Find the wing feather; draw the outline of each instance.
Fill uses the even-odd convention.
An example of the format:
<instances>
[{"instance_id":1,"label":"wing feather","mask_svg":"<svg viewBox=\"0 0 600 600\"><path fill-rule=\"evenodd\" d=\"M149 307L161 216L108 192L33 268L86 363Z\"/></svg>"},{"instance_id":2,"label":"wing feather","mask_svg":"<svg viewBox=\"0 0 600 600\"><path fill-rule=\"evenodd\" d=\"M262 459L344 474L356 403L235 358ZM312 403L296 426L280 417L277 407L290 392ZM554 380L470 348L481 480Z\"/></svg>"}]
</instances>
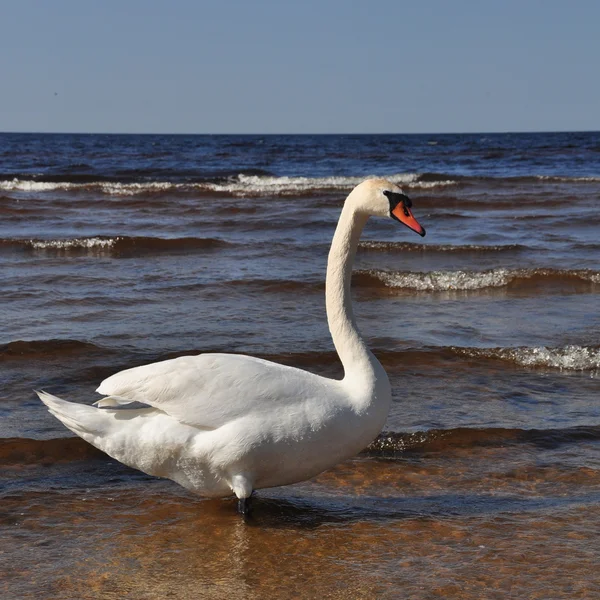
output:
<instances>
[{"instance_id":1,"label":"wing feather","mask_svg":"<svg viewBox=\"0 0 600 600\"><path fill-rule=\"evenodd\" d=\"M158 408L181 422L201 428L217 428L240 417L268 415L272 410L286 403L296 403L300 405L326 396L326 388L330 388L332 381L311 373L250 356L231 354L203 354L195 356L186 356L124 370L104 380L96 391L115 399L114 403L139 402Z\"/></svg>"}]
</instances>

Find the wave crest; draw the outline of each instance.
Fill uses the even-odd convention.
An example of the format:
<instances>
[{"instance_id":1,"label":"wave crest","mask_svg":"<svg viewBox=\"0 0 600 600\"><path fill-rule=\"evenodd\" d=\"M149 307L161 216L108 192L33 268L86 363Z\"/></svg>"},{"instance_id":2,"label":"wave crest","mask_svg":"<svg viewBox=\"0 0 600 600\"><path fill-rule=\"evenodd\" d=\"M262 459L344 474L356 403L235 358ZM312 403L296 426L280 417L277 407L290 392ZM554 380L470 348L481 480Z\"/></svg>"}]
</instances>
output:
<instances>
[{"instance_id":1,"label":"wave crest","mask_svg":"<svg viewBox=\"0 0 600 600\"><path fill-rule=\"evenodd\" d=\"M18 179L0 181L0 190L30 192L73 191L92 191L115 196L130 196L140 194L167 193L224 194L239 197L278 196L289 196L308 195L318 192L329 192L348 191L369 177L358 176L301 177L297 176L278 176L240 173L235 175L199 182L152 181L144 182L92 181L85 182L61 181L42 181ZM408 188L425 189L455 185L458 181L444 176L440 178L423 177L416 173L401 173L387 176L388 180Z\"/></svg>"},{"instance_id":2,"label":"wave crest","mask_svg":"<svg viewBox=\"0 0 600 600\"><path fill-rule=\"evenodd\" d=\"M503 428L499 427L491 428L476 428L436 429L408 433L388 432L383 432L362 452L368 455L392 457L411 452L425 453L432 452L445 452L454 448L474 448L484 446L505 446L511 444L528 444L550 448L555 448L565 444L600 440L600 426L578 426L561 429L535 429Z\"/></svg>"},{"instance_id":3,"label":"wave crest","mask_svg":"<svg viewBox=\"0 0 600 600\"><path fill-rule=\"evenodd\" d=\"M0 247L4 247L64 254L98 254L109 253L115 255L138 255L165 252L187 252L228 247L231 243L215 238L197 238L193 237L177 238L161 238L141 236L119 236L111 237L97 236L91 237L44 240L28 239L30 240L8 239L0 240Z\"/></svg>"},{"instance_id":4,"label":"wave crest","mask_svg":"<svg viewBox=\"0 0 600 600\"><path fill-rule=\"evenodd\" d=\"M526 249L526 246L518 244L494 245L463 245L441 244L430 244L410 242L377 241L373 240L366 240L359 243L359 249L363 251L382 252L417 252L440 253L488 253L511 252L518 252Z\"/></svg>"},{"instance_id":5,"label":"wave crest","mask_svg":"<svg viewBox=\"0 0 600 600\"><path fill-rule=\"evenodd\" d=\"M394 272L375 270L356 271L355 282L361 285L375 287L382 286L392 288L405 289L421 291L463 291L502 287L513 285L517 286L527 282L534 284L553 284L578 283L596 284L600 283L600 272L589 270L518 269L499 268L487 271L442 271L420 272Z\"/></svg>"},{"instance_id":6,"label":"wave crest","mask_svg":"<svg viewBox=\"0 0 600 600\"><path fill-rule=\"evenodd\" d=\"M382 432L362 453L369 456L385 457L390 458L401 457L407 453L419 453L446 452L457 449L528 444L548 448L555 448L565 444L572 444L584 441L600 441L600 426L577 426L575 427L550 429L488 428L431 429L426 431L406 432ZM5 467L25 465L48 465L78 461L110 460L105 454L78 437L41 440L25 438L8 438L0 440L0 465Z\"/></svg>"},{"instance_id":7,"label":"wave crest","mask_svg":"<svg viewBox=\"0 0 600 600\"><path fill-rule=\"evenodd\" d=\"M525 367L547 367L562 370L585 371L592 371L600 369L600 348L575 345L568 345L563 347L522 347L489 349L467 348L453 348L457 354L471 358L498 359L512 362Z\"/></svg>"},{"instance_id":8,"label":"wave crest","mask_svg":"<svg viewBox=\"0 0 600 600\"><path fill-rule=\"evenodd\" d=\"M4 360L40 358L54 358L64 355L85 355L96 352L105 352L109 351L89 342L70 339L46 339L44 340L17 340L4 344L0 345L0 361Z\"/></svg>"},{"instance_id":9,"label":"wave crest","mask_svg":"<svg viewBox=\"0 0 600 600\"><path fill-rule=\"evenodd\" d=\"M382 363L393 369L394 365L410 365L415 368L447 365L449 361L465 361L471 367L478 362L495 361L510 363L529 368L554 369L572 371L589 371L594 372L600 370L600 346L569 345L558 347L541 346L537 347L483 347L441 346L409 347L391 350L384 348L379 348L375 345L372 350ZM112 352L110 348L97 345L91 342L71 339L44 339L40 340L16 340L0 346L0 360L18 360L22 359L53 360L63 355L105 355ZM333 351L315 351L277 354L260 354L261 358L275 362L310 370L334 367L340 365L338 354ZM160 355L153 354L143 355L136 351L136 359L144 363L161 361L180 356L194 355L206 352L223 352L223 349L208 349L199 347ZM290 282L290 292L296 292L301 283ZM268 288L272 282L258 282ZM311 284L316 288L318 284Z\"/></svg>"},{"instance_id":10,"label":"wave crest","mask_svg":"<svg viewBox=\"0 0 600 600\"><path fill-rule=\"evenodd\" d=\"M320 177L278 176L256 169L235 173L218 173L199 177L187 171L173 174L173 180L147 180L153 173L146 171L138 171L117 176L97 177L91 174L48 175L47 180L27 179L28 175L10 174L11 179L0 180L0 190L28 192L75 191L90 191L115 196L131 196L141 194L187 193L196 194L223 194L240 197L310 195L317 192L325 193L329 192L348 191L364 180L377 175L336 175ZM472 176L433 172L406 172L383 175L389 180L408 189L419 189L423 190L453 186L463 187L471 185L490 184L496 185L506 183L512 186L516 184L594 184L600 182L600 177L589 176L575 177L548 175L537 175L510 177Z\"/></svg>"}]
</instances>

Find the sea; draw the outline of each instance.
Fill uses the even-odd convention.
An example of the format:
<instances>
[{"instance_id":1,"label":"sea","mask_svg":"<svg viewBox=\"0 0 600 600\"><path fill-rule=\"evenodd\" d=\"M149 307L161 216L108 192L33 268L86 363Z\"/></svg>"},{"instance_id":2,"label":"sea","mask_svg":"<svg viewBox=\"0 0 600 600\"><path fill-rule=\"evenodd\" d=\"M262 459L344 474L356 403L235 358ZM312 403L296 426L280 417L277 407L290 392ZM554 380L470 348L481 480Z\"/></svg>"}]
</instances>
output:
<instances>
[{"instance_id":1,"label":"sea","mask_svg":"<svg viewBox=\"0 0 600 600\"><path fill-rule=\"evenodd\" d=\"M0 134L0 591L3 598L101 599L406 598L599 598L600 586L600 133L594 132L432 135L200 135ZM91 403L100 397L93 391L105 377L122 369L184 355L208 352L247 353L339 379L343 373L329 334L325 315L324 280L328 249L344 199L355 185L371 175L391 179L412 199L414 215L428 232L424 239L391 220L371 218L362 236L352 282L354 309L361 332L390 375L394 400L384 431L362 453L307 482L258 492L250 520L240 519L234 499L208 500L196 497L174 483L127 468L73 435L45 409L32 390L42 389L75 402Z\"/></svg>"}]
</instances>

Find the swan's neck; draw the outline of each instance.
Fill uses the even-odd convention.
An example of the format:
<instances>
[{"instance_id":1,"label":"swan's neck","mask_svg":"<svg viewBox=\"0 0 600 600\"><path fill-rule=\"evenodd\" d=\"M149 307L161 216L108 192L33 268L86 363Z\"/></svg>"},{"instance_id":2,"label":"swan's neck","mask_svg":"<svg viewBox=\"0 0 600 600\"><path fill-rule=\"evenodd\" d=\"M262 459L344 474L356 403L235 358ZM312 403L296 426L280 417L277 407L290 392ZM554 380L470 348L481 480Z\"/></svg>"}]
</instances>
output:
<instances>
[{"instance_id":1,"label":"swan's neck","mask_svg":"<svg viewBox=\"0 0 600 600\"><path fill-rule=\"evenodd\" d=\"M328 260L326 282L326 306L328 322L334 344L344 368L344 380L363 389L365 386L371 390L378 380L387 380L387 375L377 360L367 347L358 330L352 308L350 287L352 267L362 230L368 219L366 215L356 212L351 202L345 202L333 239Z\"/></svg>"}]
</instances>

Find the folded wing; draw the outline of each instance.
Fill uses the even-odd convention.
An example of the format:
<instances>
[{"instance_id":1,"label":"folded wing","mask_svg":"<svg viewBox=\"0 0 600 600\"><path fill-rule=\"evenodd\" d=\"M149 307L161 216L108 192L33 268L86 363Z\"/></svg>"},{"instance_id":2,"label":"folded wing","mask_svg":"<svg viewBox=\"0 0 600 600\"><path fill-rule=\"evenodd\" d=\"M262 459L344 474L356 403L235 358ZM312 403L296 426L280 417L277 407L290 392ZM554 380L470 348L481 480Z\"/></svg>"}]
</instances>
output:
<instances>
[{"instance_id":1,"label":"folded wing","mask_svg":"<svg viewBox=\"0 0 600 600\"><path fill-rule=\"evenodd\" d=\"M313 402L327 393L336 382L305 371L249 356L230 354L202 354L197 356L186 356L121 371L103 381L96 391L108 397L98 402L101 407L121 407L130 402L140 402L161 410L183 423L203 429L215 429L240 417L254 416L259 418L284 405L295 405L295 409L301 411L304 404Z\"/></svg>"}]
</instances>

